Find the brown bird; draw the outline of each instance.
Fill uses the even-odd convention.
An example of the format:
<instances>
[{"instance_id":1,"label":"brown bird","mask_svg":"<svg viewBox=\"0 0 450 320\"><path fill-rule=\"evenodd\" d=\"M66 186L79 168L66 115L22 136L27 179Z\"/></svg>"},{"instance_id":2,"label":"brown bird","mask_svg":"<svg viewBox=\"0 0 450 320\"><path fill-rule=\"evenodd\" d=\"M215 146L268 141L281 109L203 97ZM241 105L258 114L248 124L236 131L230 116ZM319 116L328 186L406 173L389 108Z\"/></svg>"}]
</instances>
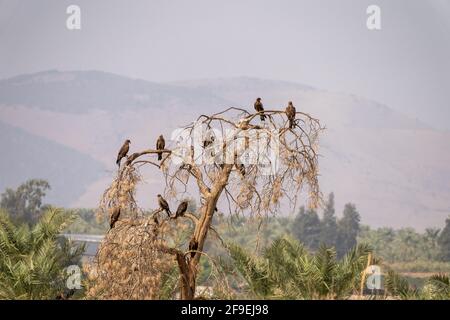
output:
<instances>
[{"instance_id":1,"label":"brown bird","mask_svg":"<svg viewBox=\"0 0 450 320\"><path fill-rule=\"evenodd\" d=\"M285 111L288 119L289 121L289 128L291 129L293 128L295 123L296 109L293 105L292 101L289 101Z\"/></svg>"},{"instance_id":2,"label":"brown bird","mask_svg":"<svg viewBox=\"0 0 450 320\"><path fill-rule=\"evenodd\" d=\"M265 121L266 115L263 114L264 110L263 105L261 101L261 98L258 97L255 102L254 105L254 107L257 112L261 112L261 113L260 117L261 121Z\"/></svg>"},{"instance_id":3,"label":"brown bird","mask_svg":"<svg viewBox=\"0 0 450 320\"><path fill-rule=\"evenodd\" d=\"M156 149L159 150L164 150L165 148L165 141L163 135L160 135L156 143ZM162 160L162 152L159 152L158 155L158 160Z\"/></svg>"},{"instance_id":4,"label":"brown bird","mask_svg":"<svg viewBox=\"0 0 450 320\"><path fill-rule=\"evenodd\" d=\"M241 163L242 164L236 164L236 168L239 170L243 177L244 176L245 176L246 171L245 169L245 165Z\"/></svg>"},{"instance_id":5,"label":"brown bird","mask_svg":"<svg viewBox=\"0 0 450 320\"><path fill-rule=\"evenodd\" d=\"M198 242L194 239L196 238L192 238L189 243L189 248L188 246L189 251L196 251L198 248ZM193 258L195 256L196 252L191 252L191 258Z\"/></svg>"},{"instance_id":6,"label":"brown bird","mask_svg":"<svg viewBox=\"0 0 450 320\"><path fill-rule=\"evenodd\" d=\"M182 202L181 202L177 209L175 217L184 216L185 212L187 211L188 205L188 201L184 201Z\"/></svg>"},{"instance_id":7,"label":"brown bird","mask_svg":"<svg viewBox=\"0 0 450 320\"><path fill-rule=\"evenodd\" d=\"M159 222L157 217L156 214L153 218L153 224L152 228L153 238L156 239L157 235L158 237L159 231Z\"/></svg>"},{"instance_id":8,"label":"brown bird","mask_svg":"<svg viewBox=\"0 0 450 320\"><path fill-rule=\"evenodd\" d=\"M125 163L126 166L129 166L134 160L140 156L140 153L134 153L132 154L128 157L126 162Z\"/></svg>"},{"instance_id":9,"label":"brown bird","mask_svg":"<svg viewBox=\"0 0 450 320\"><path fill-rule=\"evenodd\" d=\"M169 217L170 219L171 215L171 212L168 204L166 200L159 194L157 195L158 199L158 203L161 209L165 211Z\"/></svg>"},{"instance_id":10,"label":"brown bird","mask_svg":"<svg viewBox=\"0 0 450 320\"><path fill-rule=\"evenodd\" d=\"M116 163L120 168L120 163L121 159L125 157L127 154L129 150L129 146L131 142L131 141L127 139L122 146L118 153L117 160L116 159Z\"/></svg>"},{"instance_id":11,"label":"brown bird","mask_svg":"<svg viewBox=\"0 0 450 320\"><path fill-rule=\"evenodd\" d=\"M207 136L203 142L203 148L205 148L205 149L212 144L213 144L214 140L215 140L214 136Z\"/></svg>"},{"instance_id":12,"label":"brown bird","mask_svg":"<svg viewBox=\"0 0 450 320\"><path fill-rule=\"evenodd\" d=\"M118 221L121 211L120 207L117 207L112 210L110 218L110 229L114 228L116 222Z\"/></svg>"}]
</instances>

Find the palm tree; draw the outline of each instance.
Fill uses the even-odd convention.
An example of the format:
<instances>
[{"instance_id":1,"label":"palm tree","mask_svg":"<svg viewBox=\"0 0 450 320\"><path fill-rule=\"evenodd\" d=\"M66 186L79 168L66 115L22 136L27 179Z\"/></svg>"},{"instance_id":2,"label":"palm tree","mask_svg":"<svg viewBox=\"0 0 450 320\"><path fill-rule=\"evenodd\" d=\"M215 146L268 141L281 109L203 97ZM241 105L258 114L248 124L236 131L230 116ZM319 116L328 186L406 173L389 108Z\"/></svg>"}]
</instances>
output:
<instances>
[{"instance_id":1,"label":"palm tree","mask_svg":"<svg viewBox=\"0 0 450 320\"><path fill-rule=\"evenodd\" d=\"M404 300L416 300L421 298L420 291L415 288L411 287L408 281L393 270L388 270L385 279L385 289L388 294L393 297Z\"/></svg>"},{"instance_id":2,"label":"palm tree","mask_svg":"<svg viewBox=\"0 0 450 320\"><path fill-rule=\"evenodd\" d=\"M65 287L64 278L64 268L78 261L84 248L80 246L74 246L63 239L58 239L58 235L74 218L57 209L49 209L31 229L27 224L15 225L5 212L0 212L0 299L54 299L62 293Z\"/></svg>"},{"instance_id":3,"label":"palm tree","mask_svg":"<svg viewBox=\"0 0 450 320\"><path fill-rule=\"evenodd\" d=\"M253 256L235 244L229 244L228 249L237 269L246 281L252 294L258 298L305 299L345 299L358 289L362 274L366 266L371 248L364 244L358 245L347 253L341 260L337 259L335 249L323 246L314 254L309 253L299 242L290 238L282 237L276 239L269 248L264 249L262 256Z\"/></svg>"},{"instance_id":4,"label":"palm tree","mask_svg":"<svg viewBox=\"0 0 450 320\"><path fill-rule=\"evenodd\" d=\"M433 299L442 299L446 300L450 299L450 280L448 275L442 274L438 274L432 276L428 279L427 284L424 289L431 297Z\"/></svg>"},{"instance_id":5,"label":"palm tree","mask_svg":"<svg viewBox=\"0 0 450 320\"><path fill-rule=\"evenodd\" d=\"M404 300L446 300L450 299L450 281L448 276L443 274L438 274L431 276L421 290L411 287L407 280L390 269L386 277L385 287L389 294L397 298Z\"/></svg>"}]
</instances>

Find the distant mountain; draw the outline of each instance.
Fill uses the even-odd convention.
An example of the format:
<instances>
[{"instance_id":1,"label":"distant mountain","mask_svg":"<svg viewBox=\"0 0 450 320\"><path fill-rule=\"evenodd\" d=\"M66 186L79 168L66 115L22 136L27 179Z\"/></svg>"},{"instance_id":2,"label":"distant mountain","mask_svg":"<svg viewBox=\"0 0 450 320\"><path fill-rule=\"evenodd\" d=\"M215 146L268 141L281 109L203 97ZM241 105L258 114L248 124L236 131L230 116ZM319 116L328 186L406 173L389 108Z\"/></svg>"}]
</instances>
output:
<instances>
[{"instance_id":1,"label":"distant mountain","mask_svg":"<svg viewBox=\"0 0 450 320\"><path fill-rule=\"evenodd\" d=\"M82 71L62 72L51 70L28 75L22 75L0 81L0 104L9 105L17 105L31 107L38 107L43 109L57 112L80 113L95 110L121 111L122 109L161 108L168 105L175 105L181 102L187 107L193 107L211 105L224 104L225 101L200 90L155 83L137 79L132 79L113 74L96 71Z\"/></svg>"},{"instance_id":2,"label":"distant mountain","mask_svg":"<svg viewBox=\"0 0 450 320\"><path fill-rule=\"evenodd\" d=\"M441 226L450 212L450 151L449 147L450 133L440 132L416 119L409 118L384 105L357 96L329 92L290 82L243 77L227 79L208 79L159 84L96 71L80 72L47 71L0 81L0 120L23 130L35 138L40 137L68 147L103 164L94 171L86 172L83 186L90 181L89 187L81 197L74 197L74 193L65 195L64 199L81 206L95 206L116 167L114 163L117 150L126 138L131 138L131 151L153 147L157 136L162 133L168 141L174 129L193 120L200 113L212 113L230 106L238 106L252 110L254 99L261 96L266 109L284 109L288 100L292 100L297 108L319 118L327 128L321 140L320 181L323 193L335 191L337 210L339 214L345 202L354 202L362 215L362 222L376 226L411 226L421 229L431 226ZM155 206L155 200L150 195L162 191L160 177L148 172L142 191L138 194L143 206ZM72 166L81 165L85 161L74 155ZM2 165L0 172L2 178L8 169ZM110 173L106 176L101 176L105 169ZM33 174L33 166L30 166L29 176ZM10 150L16 152L17 147L10 146Z\"/></svg>"},{"instance_id":3,"label":"distant mountain","mask_svg":"<svg viewBox=\"0 0 450 320\"><path fill-rule=\"evenodd\" d=\"M78 198L84 193L89 185L97 180L105 173L101 164L89 157L69 148L25 132L22 130L0 122L0 145L3 151L0 158L0 194L8 187L15 188L22 183L29 179L37 178L49 181L52 189L48 192L48 196L44 201L57 205L66 205Z\"/></svg>"},{"instance_id":4,"label":"distant mountain","mask_svg":"<svg viewBox=\"0 0 450 320\"><path fill-rule=\"evenodd\" d=\"M284 109L288 101L292 100L299 110L306 111L319 118L323 123L355 128L356 127L366 128L425 129L431 127L416 119L409 118L384 105L353 95L334 93L291 82L267 80L245 77L223 79L209 79L179 82L175 82L176 85L212 93L216 96L226 100L230 100L237 104L251 107L255 98L261 96L266 109L271 108Z\"/></svg>"}]
</instances>

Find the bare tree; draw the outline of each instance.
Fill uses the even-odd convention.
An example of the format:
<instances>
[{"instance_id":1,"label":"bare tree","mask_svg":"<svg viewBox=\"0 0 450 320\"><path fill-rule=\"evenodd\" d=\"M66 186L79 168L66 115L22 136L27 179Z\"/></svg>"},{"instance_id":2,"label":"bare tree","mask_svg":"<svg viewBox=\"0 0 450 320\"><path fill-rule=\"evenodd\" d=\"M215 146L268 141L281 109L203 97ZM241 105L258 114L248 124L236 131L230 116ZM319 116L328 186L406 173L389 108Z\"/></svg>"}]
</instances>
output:
<instances>
[{"instance_id":1,"label":"bare tree","mask_svg":"<svg viewBox=\"0 0 450 320\"><path fill-rule=\"evenodd\" d=\"M197 120L176 130L172 136L172 143L164 150L146 150L130 154L109 188L105 192L100 207L104 213L120 207L122 213L117 225L107 236L97 256L98 267L104 274L109 272L103 266L112 254L102 254L102 249L108 251L118 240L135 242L118 235L121 231L130 234L130 226L141 226L134 231L147 234L143 242L141 237L137 246L141 248L145 244L150 252L155 252L154 256L172 255L178 266L180 299L193 299L195 295L197 274L199 270L199 263L208 234L212 228L212 220L218 206L231 213L245 213L261 216L279 211L281 205L294 209L302 192L306 192L311 206L317 206L321 198L318 182L318 137L323 128L318 120L303 112L296 112L293 128L289 128L289 123L285 111L265 110L266 121L260 121L260 113L251 113L239 108L230 108L212 115L200 115ZM135 191L140 179L140 169L145 166L152 166L161 172L165 182L164 195L171 203L195 188L199 195L199 208L196 213L188 211L182 217L160 215L161 209L146 213L136 204ZM188 223L193 226L184 245L172 240L178 228L172 228L172 232L164 232L167 225L178 225ZM156 155L162 151L163 157L159 163L156 159ZM153 258L147 256L147 268ZM137 297L147 297L150 295L137 295Z\"/></svg>"}]
</instances>

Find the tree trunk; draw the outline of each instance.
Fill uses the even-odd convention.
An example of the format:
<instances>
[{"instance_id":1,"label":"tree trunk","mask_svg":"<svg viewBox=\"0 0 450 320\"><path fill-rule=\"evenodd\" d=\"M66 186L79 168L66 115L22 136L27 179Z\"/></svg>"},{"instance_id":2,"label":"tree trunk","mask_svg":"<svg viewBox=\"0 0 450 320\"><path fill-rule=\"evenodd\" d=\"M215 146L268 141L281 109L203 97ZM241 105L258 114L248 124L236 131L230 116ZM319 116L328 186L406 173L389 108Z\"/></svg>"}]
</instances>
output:
<instances>
[{"instance_id":1,"label":"tree trunk","mask_svg":"<svg viewBox=\"0 0 450 320\"><path fill-rule=\"evenodd\" d=\"M180 300L193 300L195 293L195 274L190 271L190 266L186 261L185 257L183 253L177 253L177 260L180 271Z\"/></svg>"},{"instance_id":2,"label":"tree trunk","mask_svg":"<svg viewBox=\"0 0 450 320\"><path fill-rule=\"evenodd\" d=\"M206 199L205 203L202 207L201 211L201 215L197 224L196 225L193 237L194 241L198 244L197 251L193 256L188 255L188 260L184 257L179 257L177 254L177 259L180 270L181 293L180 298L183 300L193 300L195 296L196 282L195 282L198 270L198 264L201 257L200 253L203 249L212 220L218 200L227 183L232 167L230 164L225 164L221 176L214 184L209 195Z\"/></svg>"}]
</instances>

